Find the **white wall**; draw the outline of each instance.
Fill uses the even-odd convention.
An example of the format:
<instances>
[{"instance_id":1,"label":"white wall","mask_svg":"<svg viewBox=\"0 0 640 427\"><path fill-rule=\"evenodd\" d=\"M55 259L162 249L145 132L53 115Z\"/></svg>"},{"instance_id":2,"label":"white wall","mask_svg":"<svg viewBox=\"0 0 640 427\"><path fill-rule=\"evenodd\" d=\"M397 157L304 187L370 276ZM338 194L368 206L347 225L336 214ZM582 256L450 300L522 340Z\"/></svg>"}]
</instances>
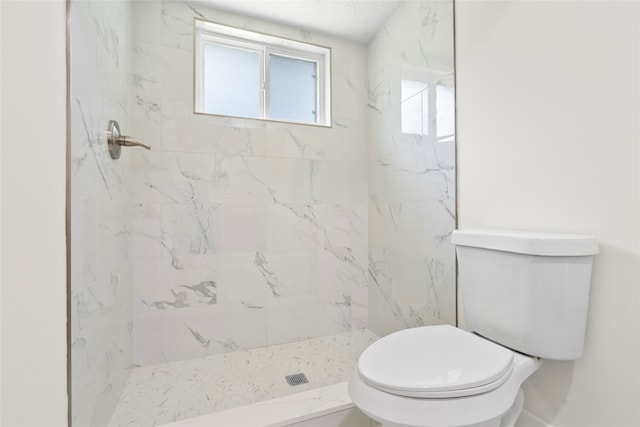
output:
<instances>
[{"instance_id":1,"label":"white wall","mask_svg":"<svg viewBox=\"0 0 640 427\"><path fill-rule=\"evenodd\" d=\"M456 5L457 113L458 133L459 227L496 227L588 233L597 236L601 251L594 264L589 320L584 357L576 362L547 362L526 384L526 409L548 423L558 426L591 426L630 427L639 425L639 302L638 293L640 256L639 243L639 155L638 151L639 49L638 2L513 2L458 1Z\"/></svg>"},{"instance_id":2,"label":"white wall","mask_svg":"<svg viewBox=\"0 0 640 427\"><path fill-rule=\"evenodd\" d=\"M65 276L65 172L66 132L65 5L65 1L1 1L0 5L2 22L1 27L1 75L2 205L1 273L2 329L1 337L2 359L1 394L2 413L0 426L66 426L66 387Z\"/></svg>"}]
</instances>

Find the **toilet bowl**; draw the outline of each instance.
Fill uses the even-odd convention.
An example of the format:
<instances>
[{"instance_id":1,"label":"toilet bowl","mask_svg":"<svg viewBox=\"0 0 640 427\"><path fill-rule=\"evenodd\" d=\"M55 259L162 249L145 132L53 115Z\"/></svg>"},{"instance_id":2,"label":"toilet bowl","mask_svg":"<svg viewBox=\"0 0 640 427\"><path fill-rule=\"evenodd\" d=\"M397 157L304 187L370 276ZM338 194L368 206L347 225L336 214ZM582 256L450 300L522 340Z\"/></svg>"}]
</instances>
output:
<instances>
[{"instance_id":1,"label":"toilet bowl","mask_svg":"<svg viewBox=\"0 0 640 427\"><path fill-rule=\"evenodd\" d=\"M349 393L355 404L366 414L386 426L403 427L511 427L505 421L511 420L510 425L514 424L521 409L523 398L520 388L523 381L540 367L542 360L515 352L476 335L448 325L406 329L387 336L375 342L363 352L359 359L356 371L349 384Z\"/></svg>"}]
</instances>

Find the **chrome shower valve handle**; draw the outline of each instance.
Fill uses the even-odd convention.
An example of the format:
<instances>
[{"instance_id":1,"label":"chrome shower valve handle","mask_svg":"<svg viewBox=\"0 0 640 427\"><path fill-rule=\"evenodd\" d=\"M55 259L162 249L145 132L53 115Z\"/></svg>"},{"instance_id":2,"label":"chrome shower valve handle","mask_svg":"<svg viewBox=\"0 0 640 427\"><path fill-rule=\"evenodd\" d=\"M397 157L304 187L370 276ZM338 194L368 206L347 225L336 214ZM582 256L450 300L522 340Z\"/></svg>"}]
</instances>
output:
<instances>
[{"instance_id":1,"label":"chrome shower valve handle","mask_svg":"<svg viewBox=\"0 0 640 427\"><path fill-rule=\"evenodd\" d=\"M136 146L140 146L145 148L150 151L151 147L150 146L145 144L134 138L129 136L120 136L118 139L118 143L122 146L128 146L126 147Z\"/></svg>"},{"instance_id":2,"label":"chrome shower valve handle","mask_svg":"<svg viewBox=\"0 0 640 427\"><path fill-rule=\"evenodd\" d=\"M121 135L118 122L114 120L110 120L107 129L107 137L109 152L112 159L118 159L120 156L122 146L128 147L139 146L151 150L150 146L143 143L133 137Z\"/></svg>"}]
</instances>

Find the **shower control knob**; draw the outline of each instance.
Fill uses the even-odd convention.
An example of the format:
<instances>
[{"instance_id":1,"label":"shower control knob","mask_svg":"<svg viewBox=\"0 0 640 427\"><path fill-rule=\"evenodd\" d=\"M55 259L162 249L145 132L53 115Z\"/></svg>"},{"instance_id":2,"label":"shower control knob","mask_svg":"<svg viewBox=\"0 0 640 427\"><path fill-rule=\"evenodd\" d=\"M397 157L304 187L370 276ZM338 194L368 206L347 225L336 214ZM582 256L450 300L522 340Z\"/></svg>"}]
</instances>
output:
<instances>
[{"instance_id":1,"label":"shower control knob","mask_svg":"<svg viewBox=\"0 0 640 427\"><path fill-rule=\"evenodd\" d=\"M114 120L110 120L107 129L107 137L109 152L112 159L119 159L122 145L123 146L127 147L138 146L151 150L150 146L143 143L132 137L121 135L121 134L118 122Z\"/></svg>"}]
</instances>

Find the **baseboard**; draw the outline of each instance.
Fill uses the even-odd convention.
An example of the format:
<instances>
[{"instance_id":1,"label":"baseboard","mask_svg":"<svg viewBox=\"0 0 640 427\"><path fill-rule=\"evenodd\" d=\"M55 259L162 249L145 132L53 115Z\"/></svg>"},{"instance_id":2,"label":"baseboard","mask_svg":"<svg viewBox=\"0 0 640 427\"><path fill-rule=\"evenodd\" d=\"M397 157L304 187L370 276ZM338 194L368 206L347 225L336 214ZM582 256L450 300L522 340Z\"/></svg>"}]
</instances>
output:
<instances>
[{"instance_id":1,"label":"baseboard","mask_svg":"<svg viewBox=\"0 0 640 427\"><path fill-rule=\"evenodd\" d=\"M547 423L543 420L537 416L531 413L526 410L523 410L518 419L516 423L515 427L555 427L551 424Z\"/></svg>"}]
</instances>

